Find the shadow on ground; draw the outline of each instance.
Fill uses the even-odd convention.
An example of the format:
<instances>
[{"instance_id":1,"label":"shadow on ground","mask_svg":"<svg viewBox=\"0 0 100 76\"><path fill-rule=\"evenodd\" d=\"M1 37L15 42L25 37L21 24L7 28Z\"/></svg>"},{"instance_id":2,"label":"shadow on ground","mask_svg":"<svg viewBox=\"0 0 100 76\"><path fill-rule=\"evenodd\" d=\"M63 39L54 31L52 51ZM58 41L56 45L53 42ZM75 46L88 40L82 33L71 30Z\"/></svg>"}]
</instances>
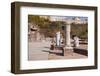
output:
<instances>
[{"instance_id":1,"label":"shadow on ground","mask_svg":"<svg viewBox=\"0 0 100 76\"><path fill-rule=\"evenodd\" d=\"M89 50L85 49L74 48L74 52L80 54L87 56L88 56L88 51Z\"/></svg>"},{"instance_id":2,"label":"shadow on ground","mask_svg":"<svg viewBox=\"0 0 100 76\"><path fill-rule=\"evenodd\" d=\"M48 52L49 54L53 54L61 56L63 56L63 52L57 52L53 51L41 50L44 52Z\"/></svg>"},{"instance_id":3,"label":"shadow on ground","mask_svg":"<svg viewBox=\"0 0 100 76\"><path fill-rule=\"evenodd\" d=\"M73 52L76 53L83 55L88 56L88 50L86 49L74 48L73 47ZM53 51L47 50L49 51L45 50L41 50L44 52L48 52L49 54L53 54L61 56L65 55L62 53L64 53L62 49L62 52L60 49L59 51L61 52L57 52L52 50Z\"/></svg>"}]
</instances>

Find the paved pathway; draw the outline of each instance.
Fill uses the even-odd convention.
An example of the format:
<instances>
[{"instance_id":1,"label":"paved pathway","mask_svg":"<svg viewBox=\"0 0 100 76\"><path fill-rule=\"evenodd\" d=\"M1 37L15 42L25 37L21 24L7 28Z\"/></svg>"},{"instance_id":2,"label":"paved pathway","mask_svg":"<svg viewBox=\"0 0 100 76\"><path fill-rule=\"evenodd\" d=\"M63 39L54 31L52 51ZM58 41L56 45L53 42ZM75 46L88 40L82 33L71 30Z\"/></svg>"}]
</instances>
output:
<instances>
[{"instance_id":1,"label":"paved pathway","mask_svg":"<svg viewBox=\"0 0 100 76\"><path fill-rule=\"evenodd\" d=\"M48 42L43 43L45 42L29 42L28 47L29 48L28 51L29 49L28 54L29 54L28 57L29 60L48 60L48 56L49 52L44 52L49 50L48 44L49 46Z\"/></svg>"},{"instance_id":2,"label":"paved pathway","mask_svg":"<svg viewBox=\"0 0 100 76\"><path fill-rule=\"evenodd\" d=\"M31 60L46 60L59 59L76 59L83 58L87 58L87 56L81 54L75 53L74 53L70 55L70 54L67 56L63 56L62 54L62 50L50 50L50 42L29 42L28 47L29 48L28 51L29 49L28 54L28 59ZM82 45L79 47L77 48L83 49L87 49L87 46L86 45Z\"/></svg>"}]
</instances>

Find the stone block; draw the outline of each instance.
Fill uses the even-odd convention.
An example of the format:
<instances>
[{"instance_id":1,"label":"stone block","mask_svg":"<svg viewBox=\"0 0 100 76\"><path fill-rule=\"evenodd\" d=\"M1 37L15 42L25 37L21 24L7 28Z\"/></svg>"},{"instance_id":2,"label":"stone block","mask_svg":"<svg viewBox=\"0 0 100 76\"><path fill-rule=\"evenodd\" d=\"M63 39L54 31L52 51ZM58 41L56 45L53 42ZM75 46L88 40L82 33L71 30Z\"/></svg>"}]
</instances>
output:
<instances>
[{"instance_id":1,"label":"stone block","mask_svg":"<svg viewBox=\"0 0 100 76\"><path fill-rule=\"evenodd\" d=\"M73 49L71 48L64 48L63 50L63 54L64 56L73 55Z\"/></svg>"}]
</instances>

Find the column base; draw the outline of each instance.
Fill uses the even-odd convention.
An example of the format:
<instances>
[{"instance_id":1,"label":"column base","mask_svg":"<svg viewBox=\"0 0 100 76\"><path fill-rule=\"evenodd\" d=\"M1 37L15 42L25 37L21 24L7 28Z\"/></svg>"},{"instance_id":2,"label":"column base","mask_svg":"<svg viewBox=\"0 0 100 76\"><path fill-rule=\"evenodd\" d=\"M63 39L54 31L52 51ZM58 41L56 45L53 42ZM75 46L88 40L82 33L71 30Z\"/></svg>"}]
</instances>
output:
<instances>
[{"instance_id":1,"label":"column base","mask_svg":"<svg viewBox=\"0 0 100 76\"><path fill-rule=\"evenodd\" d=\"M63 56L73 55L73 47L71 47L65 46L63 49Z\"/></svg>"}]
</instances>

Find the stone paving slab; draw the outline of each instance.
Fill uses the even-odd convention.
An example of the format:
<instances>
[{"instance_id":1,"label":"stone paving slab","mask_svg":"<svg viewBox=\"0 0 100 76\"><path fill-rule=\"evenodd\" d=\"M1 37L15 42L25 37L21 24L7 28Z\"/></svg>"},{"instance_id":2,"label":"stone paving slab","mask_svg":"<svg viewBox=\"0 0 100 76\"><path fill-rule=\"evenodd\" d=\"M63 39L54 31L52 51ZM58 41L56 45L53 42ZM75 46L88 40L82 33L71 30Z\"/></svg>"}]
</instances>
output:
<instances>
[{"instance_id":1,"label":"stone paving slab","mask_svg":"<svg viewBox=\"0 0 100 76\"><path fill-rule=\"evenodd\" d=\"M49 54L49 59L48 57L49 60L56 59L76 59L87 58L87 56L75 53L71 54L70 54L66 56L57 55L53 54Z\"/></svg>"},{"instance_id":2,"label":"stone paving slab","mask_svg":"<svg viewBox=\"0 0 100 76\"><path fill-rule=\"evenodd\" d=\"M46 60L59 59L76 59L83 58L87 58L87 56L80 54L74 52L73 54L68 54L70 55L64 56L62 54L62 50L50 50L50 42L29 42L28 45L28 51L29 49L28 54L28 60ZM82 49L87 49L87 45L81 45L77 48Z\"/></svg>"},{"instance_id":3,"label":"stone paving slab","mask_svg":"<svg viewBox=\"0 0 100 76\"><path fill-rule=\"evenodd\" d=\"M42 42L30 42L28 45L28 60L48 60L48 56L49 52L45 52L42 50L49 50L49 46L47 49L48 43L45 43L45 44Z\"/></svg>"}]
</instances>

